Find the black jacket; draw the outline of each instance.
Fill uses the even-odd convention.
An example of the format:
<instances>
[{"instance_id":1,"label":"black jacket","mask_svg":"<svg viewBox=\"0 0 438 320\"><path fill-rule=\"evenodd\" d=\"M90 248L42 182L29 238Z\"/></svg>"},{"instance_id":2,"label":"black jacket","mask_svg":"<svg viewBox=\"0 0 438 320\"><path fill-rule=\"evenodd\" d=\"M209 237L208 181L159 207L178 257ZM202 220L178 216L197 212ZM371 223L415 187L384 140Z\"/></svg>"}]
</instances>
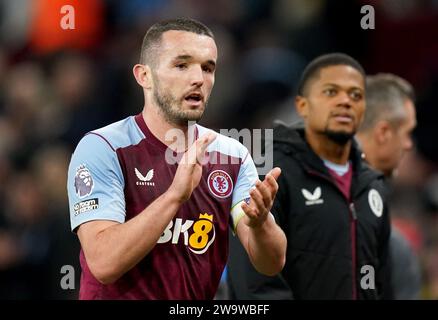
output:
<instances>
[{"instance_id":1,"label":"black jacket","mask_svg":"<svg viewBox=\"0 0 438 320\"><path fill-rule=\"evenodd\" d=\"M285 285L289 286L295 299L368 299L391 298L390 289L388 246L390 227L383 176L372 170L361 160L361 154L354 144L350 156L353 167L353 173L351 189L351 199L346 199L338 188L323 162L311 149L304 139L304 130L282 126L274 128L273 163L283 170L279 180L279 188L272 211L278 223L282 228L288 238L286 264L280 277L274 278L258 275L253 269L248 261L238 258L231 252L228 272L231 293L236 298L289 299ZM231 250L237 244L233 241Z\"/></svg>"}]
</instances>

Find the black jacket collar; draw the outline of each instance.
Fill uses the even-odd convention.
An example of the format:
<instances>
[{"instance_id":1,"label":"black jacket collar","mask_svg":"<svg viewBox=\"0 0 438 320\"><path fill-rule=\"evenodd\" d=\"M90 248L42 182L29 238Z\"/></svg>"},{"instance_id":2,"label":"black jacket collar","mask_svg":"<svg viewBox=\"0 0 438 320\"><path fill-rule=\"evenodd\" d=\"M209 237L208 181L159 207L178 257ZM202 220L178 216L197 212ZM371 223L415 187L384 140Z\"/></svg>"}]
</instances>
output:
<instances>
[{"instance_id":1,"label":"black jacket collar","mask_svg":"<svg viewBox=\"0 0 438 320\"><path fill-rule=\"evenodd\" d=\"M321 159L311 148L309 144L305 141L304 126L301 124L287 126L283 124L278 124L274 127L273 138L273 146L275 150L280 150L284 153L289 155L297 160L307 172L320 175L332 181L332 178L328 170ZM371 169L362 159L362 153L356 141L354 139L350 153L350 159L353 165L353 179L359 184L356 189L361 189L366 186L372 181L376 179L383 178L383 175ZM360 179L354 179L358 177L360 175Z\"/></svg>"}]
</instances>

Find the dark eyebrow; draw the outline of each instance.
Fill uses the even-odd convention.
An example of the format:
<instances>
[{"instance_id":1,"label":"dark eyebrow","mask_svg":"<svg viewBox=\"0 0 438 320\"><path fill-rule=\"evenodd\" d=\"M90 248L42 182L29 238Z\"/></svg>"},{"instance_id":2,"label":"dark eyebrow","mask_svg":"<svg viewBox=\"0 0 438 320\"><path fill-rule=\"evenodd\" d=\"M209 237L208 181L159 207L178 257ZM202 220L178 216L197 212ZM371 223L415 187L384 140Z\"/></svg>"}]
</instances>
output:
<instances>
[{"instance_id":1,"label":"dark eyebrow","mask_svg":"<svg viewBox=\"0 0 438 320\"><path fill-rule=\"evenodd\" d=\"M191 60L194 58L190 55L178 55L173 59L174 61L187 60ZM214 67L216 66L216 62L213 60L209 60L204 64L210 65L208 66Z\"/></svg>"},{"instance_id":2,"label":"dark eyebrow","mask_svg":"<svg viewBox=\"0 0 438 320\"><path fill-rule=\"evenodd\" d=\"M337 88L341 88L342 87L338 85L333 83L327 83L322 86L332 86ZM351 89L357 90L364 91L364 89L359 87L352 87L348 89L352 90Z\"/></svg>"},{"instance_id":3,"label":"dark eyebrow","mask_svg":"<svg viewBox=\"0 0 438 320\"><path fill-rule=\"evenodd\" d=\"M173 60L191 60L193 57L189 55L180 55L176 56Z\"/></svg>"},{"instance_id":4,"label":"dark eyebrow","mask_svg":"<svg viewBox=\"0 0 438 320\"><path fill-rule=\"evenodd\" d=\"M324 86L328 86L341 87L339 85L332 83L326 83L322 85Z\"/></svg>"}]
</instances>

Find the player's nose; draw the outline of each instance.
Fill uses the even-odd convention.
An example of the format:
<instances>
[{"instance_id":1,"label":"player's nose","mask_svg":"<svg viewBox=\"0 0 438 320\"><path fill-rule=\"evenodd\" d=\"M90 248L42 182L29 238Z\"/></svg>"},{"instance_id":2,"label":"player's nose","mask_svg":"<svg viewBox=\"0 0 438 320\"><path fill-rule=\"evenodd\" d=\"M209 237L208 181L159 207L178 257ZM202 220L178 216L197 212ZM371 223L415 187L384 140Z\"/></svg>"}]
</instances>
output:
<instances>
[{"instance_id":1,"label":"player's nose","mask_svg":"<svg viewBox=\"0 0 438 320\"><path fill-rule=\"evenodd\" d=\"M336 104L338 106L346 107L347 108L351 108L351 105L352 101L350 97L347 92L341 91L338 95L337 97Z\"/></svg>"},{"instance_id":2,"label":"player's nose","mask_svg":"<svg viewBox=\"0 0 438 320\"><path fill-rule=\"evenodd\" d=\"M190 75L191 85L192 85L200 87L204 82L204 78L203 71L201 67L202 66L197 66L193 68L192 67L192 71Z\"/></svg>"}]
</instances>

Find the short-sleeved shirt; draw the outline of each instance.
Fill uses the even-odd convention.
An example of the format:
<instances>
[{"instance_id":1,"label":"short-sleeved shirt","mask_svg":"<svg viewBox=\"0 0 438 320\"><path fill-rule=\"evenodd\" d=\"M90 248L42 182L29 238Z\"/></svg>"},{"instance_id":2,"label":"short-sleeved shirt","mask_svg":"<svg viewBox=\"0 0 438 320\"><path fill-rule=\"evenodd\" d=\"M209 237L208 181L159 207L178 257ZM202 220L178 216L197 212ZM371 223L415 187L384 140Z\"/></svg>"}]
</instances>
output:
<instances>
[{"instance_id":1,"label":"short-sleeved shirt","mask_svg":"<svg viewBox=\"0 0 438 320\"><path fill-rule=\"evenodd\" d=\"M112 284L105 285L96 280L89 269L82 249L79 257L82 269L80 299L212 299L216 292L228 255L228 226L236 225L243 211L233 209L249 198L249 192L258 178L257 171L248 150L237 140L218 134L216 140L208 146L209 163L203 166L202 176L199 184L194 190L189 200L181 206L151 251L133 268ZM177 169L177 154L169 158L169 149L149 131L141 113L86 134L79 143L72 157L68 174L68 191L70 210L71 227L74 232L83 223L94 220L108 220L123 223L135 217L170 187ZM211 130L196 124L195 135L200 136Z\"/></svg>"}]
</instances>

